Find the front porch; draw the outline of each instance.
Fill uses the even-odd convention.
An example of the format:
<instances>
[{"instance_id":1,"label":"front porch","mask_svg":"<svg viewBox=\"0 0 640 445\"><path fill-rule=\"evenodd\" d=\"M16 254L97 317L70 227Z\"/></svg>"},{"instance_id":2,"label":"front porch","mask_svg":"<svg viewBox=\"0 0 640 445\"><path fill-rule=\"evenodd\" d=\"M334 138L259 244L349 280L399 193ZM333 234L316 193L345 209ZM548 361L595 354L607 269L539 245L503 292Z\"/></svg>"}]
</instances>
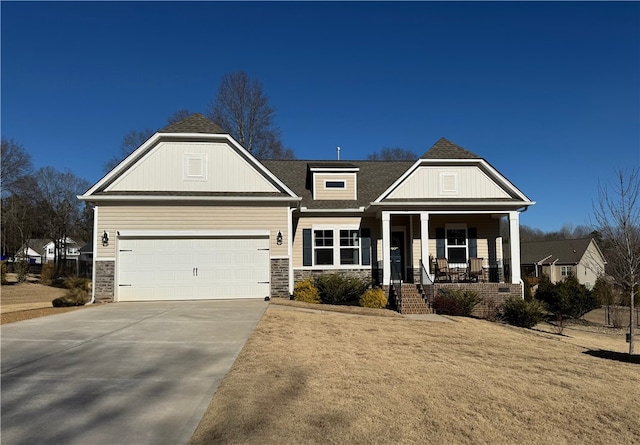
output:
<instances>
[{"instance_id":1,"label":"front porch","mask_svg":"<svg viewBox=\"0 0 640 445\"><path fill-rule=\"evenodd\" d=\"M521 284L520 267L519 217L518 211L498 212L479 211L469 212L448 212L406 211L382 211L380 216L381 224L377 263L379 275L377 281L387 287L394 281L400 281L404 283L442 284L446 283L459 285L499 283ZM500 226L503 219L508 221L508 234L504 239L501 233ZM435 259L443 260L449 269L446 273L442 273ZM475 271L471 269L472 263L482 264Z\"/></svg>"}]
</instances>

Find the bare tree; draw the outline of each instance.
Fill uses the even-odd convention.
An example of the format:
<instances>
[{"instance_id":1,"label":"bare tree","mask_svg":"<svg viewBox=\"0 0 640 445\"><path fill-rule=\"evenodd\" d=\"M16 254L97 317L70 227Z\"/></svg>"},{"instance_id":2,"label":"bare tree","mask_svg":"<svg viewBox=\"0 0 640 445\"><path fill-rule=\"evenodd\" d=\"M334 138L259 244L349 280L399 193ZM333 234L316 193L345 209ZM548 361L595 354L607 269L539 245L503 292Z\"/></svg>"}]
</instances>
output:
<instances>
[{"instance_id":1,"label":"bare tree","mask_svg":"<svg viewBox=\"0 0 640 445\"><path fill-rule=\"evenodd\" d=\"M615 180L611 181L607 186L599 185L599 199L598 204L594 206L594 216L597 229L607 246L607 273L613 277L618 285L629 295L630 312L629 341L629 355L634 353L634 305L640 279L640 167L630 170L619 170L616 174Z\"/></svg>"},{"instance_id":2,"label":"bare tree","mask_svg":"<svg viewBox=\"0 0 640 445\"><path fill-rule=\"evenodd\" d=\"M40 206L44 221L45 235L55 241L55 252L54 261L58 267L60 260L64 258L66 250L66 240L70 233L74 232L82 217L82 211L84 204L79 201L76 196L86 190L89 186L88 182L69 171L61 172L52 167L48 166L39 169L35 174L38 181L38 189L41 196Z\"/></svg>"},{"instance_id":3,"label":"bare tree","mask_svg":"<svg viewBox=\"0 0 640 445\"><path fill-rule=\"evenodd\" d=\"M180 109L175 112L167 119L167 123L170 125L174 124L187 118L192 114L189 110L185 109Z\"/></svg>"},{"instance_id":4,"label":"bare tree","mask_svg":"<svg viewBox=\"0 0 640 445\"><path fill-rule=\"evenodd\" d=\"M22 145L12 139L2 138L0 146L0 186L2 190L2 196L6 196L14 192L17 184L32 171L32 164L31 157Z\"/></svg>"},{"instance_id":5,"label":"bare tree","mask_svg":"<svg viewBox=\"0 0 640 445\"><path fill-rule=\"evenodd\" d=\"M367 160L376 161L414 161L418 159L418 155L412 151L399 147L383 147L380 151L372 153L367 156Z\"/></svg>"},{"instance_id":6,"label":"bare tree","mask_svg":"<svg viewBox=\"0 0 640 445\"><path fill-rule=\"evenodd\" d=\"M108 172L114 168L124 159L139 147L154 134L153 130L147 128L142 130L132 130L124 136L120 148L119 155L113 157L104 164L104 171Z\"/></svg>"},{"instance_id":7,"label":"bare tree","mask_svg":"<svg viewBox=\"0 0 640 445\"><path fill-rule=\"evenodd\" d=\"M284 148L281 141L280 132L274 123L275 111L268 103L268 98L263 92L261 83L249 77L243 70L223 75L215 100L212 101L208 117L230 134L245 148L260 159L290 159L294 157L291 149Z\"/></svg>"}]
</instances>

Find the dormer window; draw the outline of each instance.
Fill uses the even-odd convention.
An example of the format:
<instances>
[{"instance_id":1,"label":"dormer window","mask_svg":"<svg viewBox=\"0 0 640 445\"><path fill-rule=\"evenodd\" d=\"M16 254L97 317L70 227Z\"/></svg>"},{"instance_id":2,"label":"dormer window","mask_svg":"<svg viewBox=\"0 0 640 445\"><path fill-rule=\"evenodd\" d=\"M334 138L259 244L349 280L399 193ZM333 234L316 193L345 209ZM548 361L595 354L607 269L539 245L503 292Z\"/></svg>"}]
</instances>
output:
<instances>
[{"instance_id":1,"label":"dormer window","mask_svg":"<svg viewBox=\"0 0 640 445\"><path fill-rule=\"evenodd\" d=\"M341 161L334 162L329 161L308 164L308 171L310 175L310 183L314 200L357 200L357 174L360 168L353 164Z\"/></svg>"}]
</instances>

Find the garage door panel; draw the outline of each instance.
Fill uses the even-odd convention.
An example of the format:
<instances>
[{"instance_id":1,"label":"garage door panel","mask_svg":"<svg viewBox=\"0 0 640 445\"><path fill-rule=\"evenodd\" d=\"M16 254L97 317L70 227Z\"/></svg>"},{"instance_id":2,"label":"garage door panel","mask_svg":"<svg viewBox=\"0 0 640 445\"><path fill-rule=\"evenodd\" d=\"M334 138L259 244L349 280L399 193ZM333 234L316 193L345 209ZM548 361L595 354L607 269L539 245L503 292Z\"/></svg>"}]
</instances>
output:
<instances>
[{"instance_id":1,"label":"garage door panel","mask_svg":"<svg viewBox=\"0 0 640 445\"><path fill-rule=\"evenodd\" d=\"M125 301L198 299L261 298L269 295L269 239L265 238L231 238L185 239L160 238L156 239L120 239L118 247L118 300Z\"/></svg>"}]
</instances>

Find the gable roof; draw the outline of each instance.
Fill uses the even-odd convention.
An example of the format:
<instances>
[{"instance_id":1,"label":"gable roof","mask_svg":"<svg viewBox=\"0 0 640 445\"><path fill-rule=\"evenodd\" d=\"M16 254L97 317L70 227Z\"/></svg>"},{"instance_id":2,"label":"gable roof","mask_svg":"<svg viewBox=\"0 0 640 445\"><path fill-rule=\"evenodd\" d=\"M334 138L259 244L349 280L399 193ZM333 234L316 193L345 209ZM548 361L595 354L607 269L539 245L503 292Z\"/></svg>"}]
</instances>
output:
<instances>
[{"instance_id":1,"label":"gable roof","mask_svg":"<svg viewBox=\"0 0 640 445\"><path fill-rule=\"evenodd\" d=\"M479 156L442 137L426 152L421 157L421 159L481 159Z\"/></svg>"},{"instance_id":2,"label":"gable roof","mask_svg":"<svg viewBox=\"0 0 640 445\"><path fill-rule=\"evenodd\" d=\"M183 200L187 198L194 200L228 200L236 198L250 200L260 199L299 200L294 194L280 179L267 170L256 158L216 124L198 112L184 119L168 126L157 132L82 195L77 198L92 202L98 199L111 199L122 200L135 199L158 200ZM269 191L259 190L250 193L246 190L202 190L196 191L170 190L160 191L131 189L133 190L111 190L115 183L146 158L150 158L159 145L164 141L171 142L183 141L188 143L195 142L222 142L235 152L240 160L255 170L256 176L261 178L273 188Z\"/></svg>"},{"instance_id":3,"label":"gable roof","mask_svg":"<svg viewBox=\"0 0 640 445\"><path fill-rule=\"evenodd\" d=\"M544 264L556 263L557 264L578 264L586 252L591 242L598 246L592 238L583 238L579 239L571 239L559 240L541 241L521 242L521 264L533 264L541 262Z\"/></svg>"},{"instance_id":4,"label":"gable roof","mask_svg":"<svg viewBox=\"0 0 640 445\"><path fill-rule=\"evenodd\" d=\"M160 133L191 133L214 134L225 134L227 133L219 126L199 113L195 113L178 122L169 125L157 132Z\"/></svg>"}]
</instances>

